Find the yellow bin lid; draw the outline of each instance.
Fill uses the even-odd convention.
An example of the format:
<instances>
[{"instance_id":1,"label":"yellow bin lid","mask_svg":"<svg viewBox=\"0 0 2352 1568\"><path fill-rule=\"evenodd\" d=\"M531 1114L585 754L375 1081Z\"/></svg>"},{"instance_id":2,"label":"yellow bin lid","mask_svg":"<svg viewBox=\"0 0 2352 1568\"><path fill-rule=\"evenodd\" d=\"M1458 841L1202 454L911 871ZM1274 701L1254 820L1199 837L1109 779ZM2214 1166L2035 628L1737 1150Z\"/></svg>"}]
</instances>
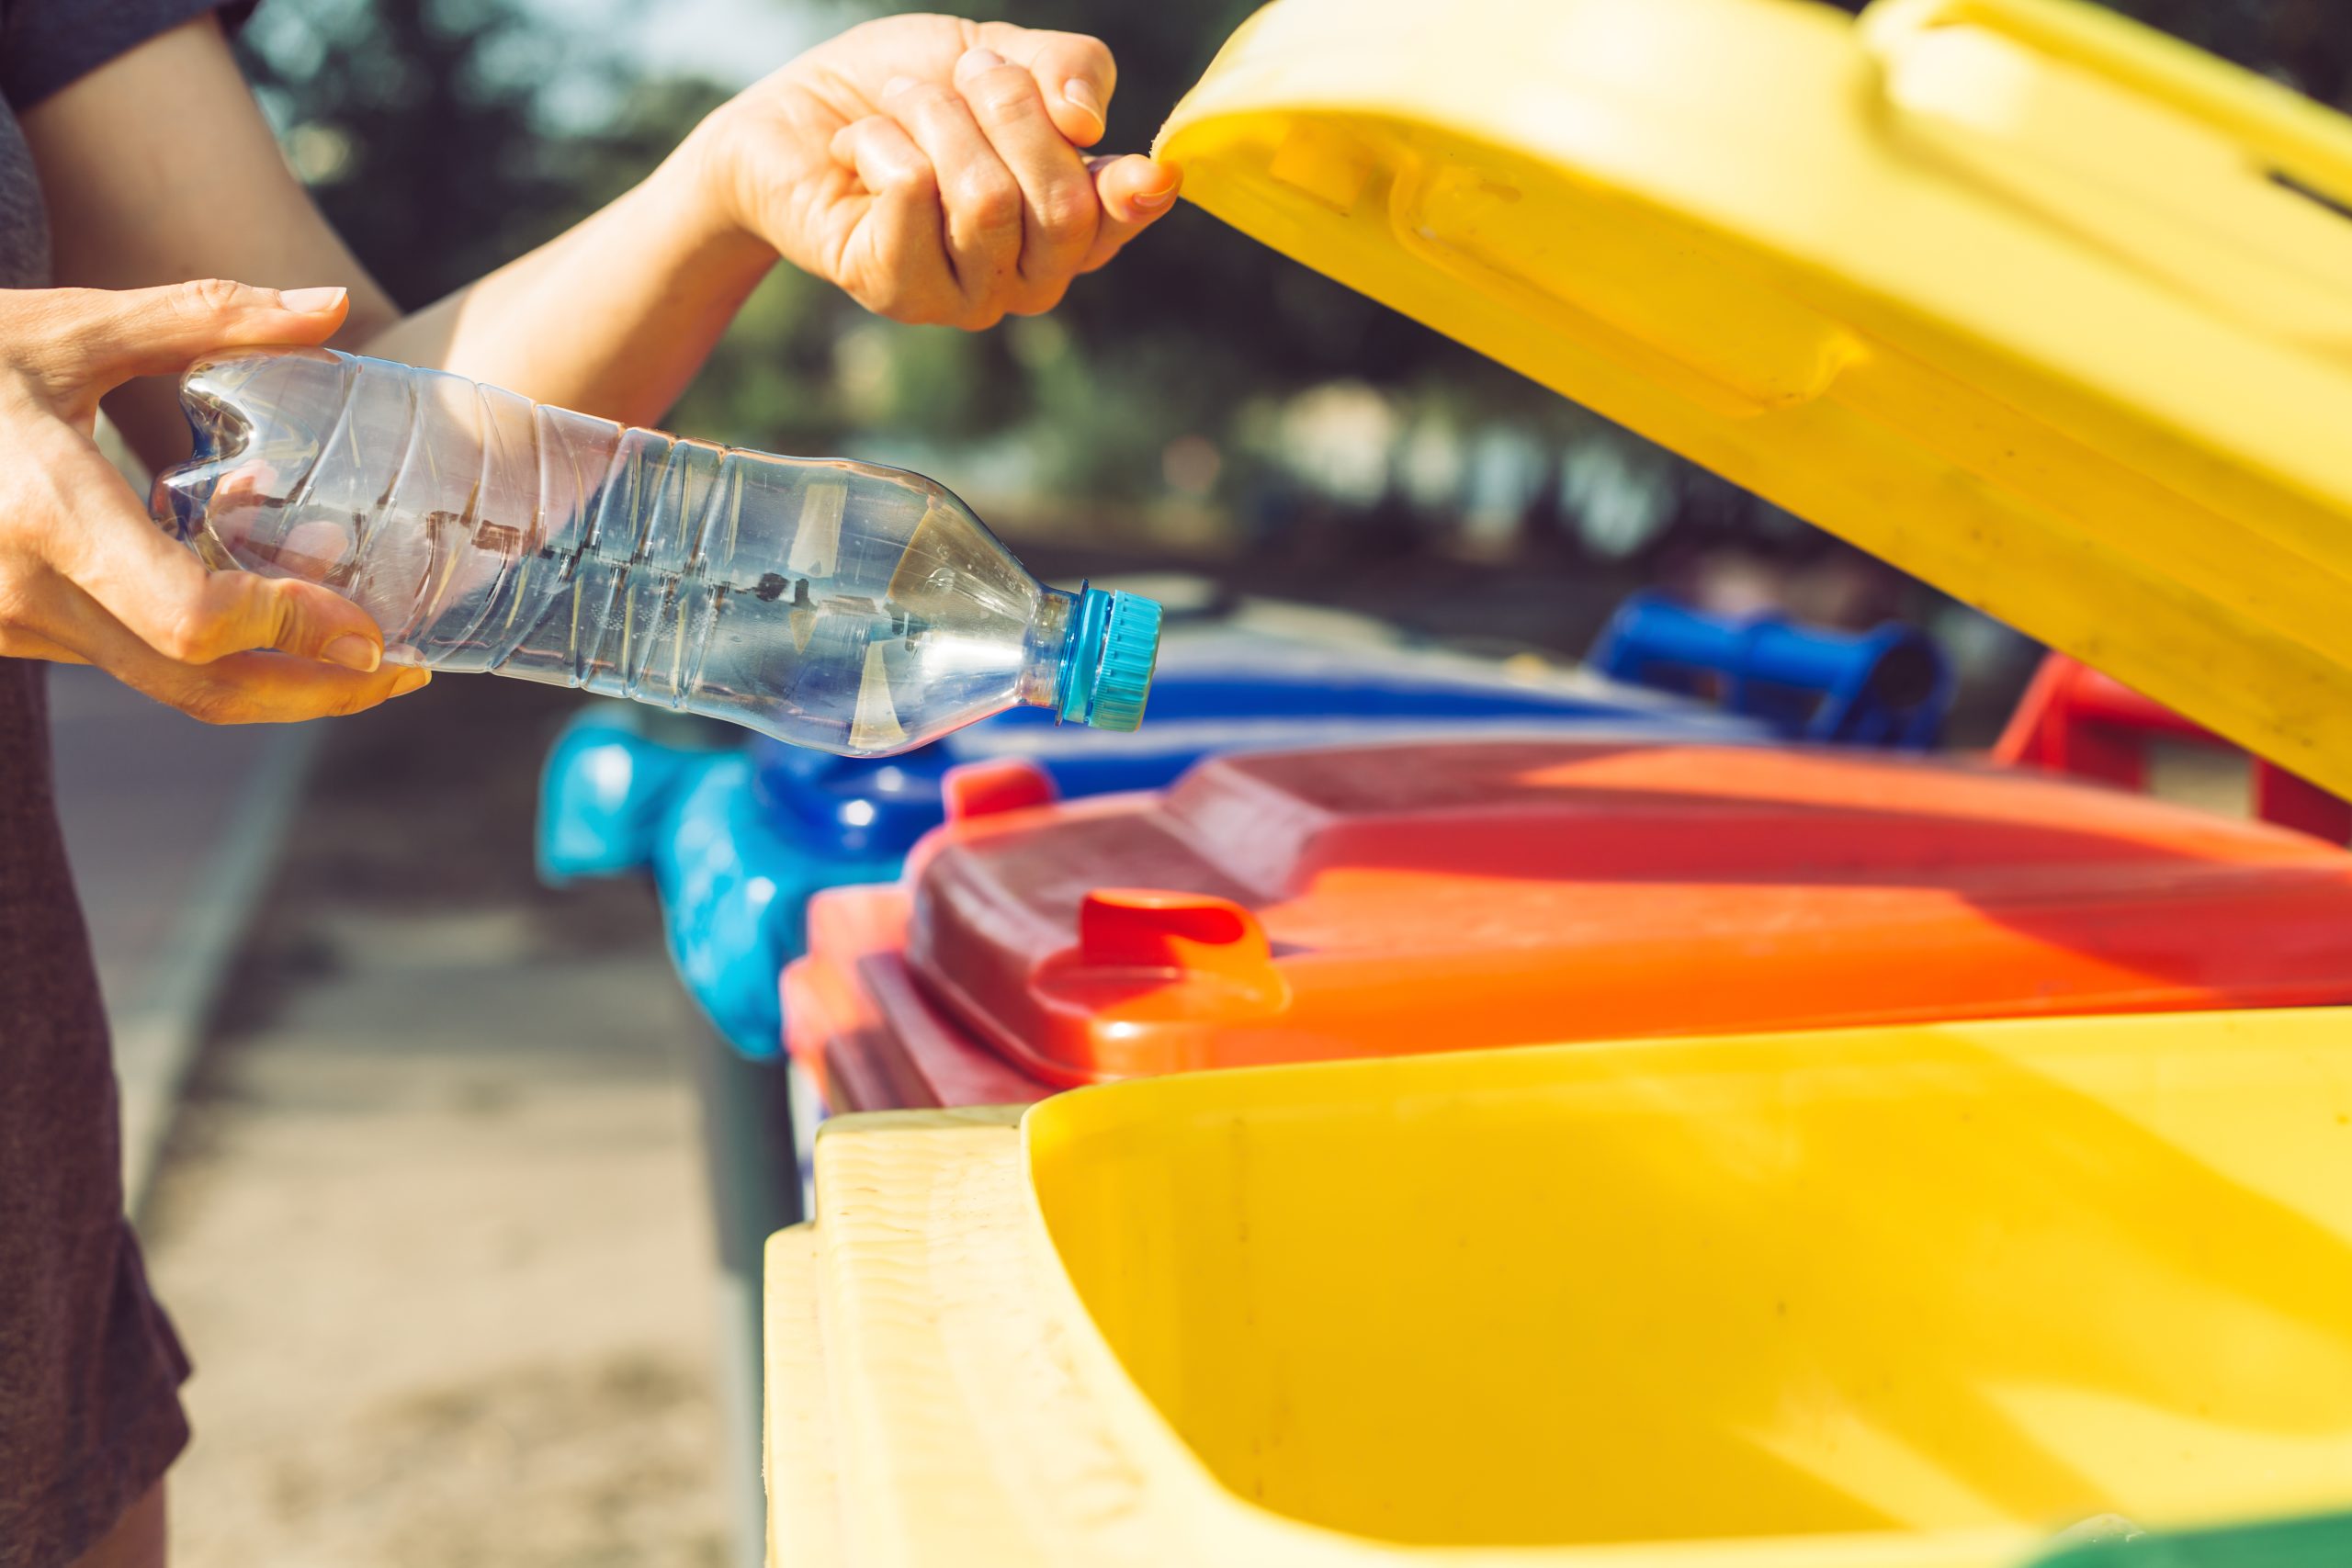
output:
<instances>
[{"instance_id":1,"label":"yellow bin lid","mask_svg":"<svg viewBox=\"0 0 2352 1568\"><path fill-rule=\"evenodd\" d=\"M1277 0L1240 29L1164 127L1157 152L1182 167L1188 197L1238 228L1724 475L2336 792L2352 795L2352 121L2104 11L2062 0L1883 0L1859 21L1799 0Z\"/></svg>"}]
</instances>

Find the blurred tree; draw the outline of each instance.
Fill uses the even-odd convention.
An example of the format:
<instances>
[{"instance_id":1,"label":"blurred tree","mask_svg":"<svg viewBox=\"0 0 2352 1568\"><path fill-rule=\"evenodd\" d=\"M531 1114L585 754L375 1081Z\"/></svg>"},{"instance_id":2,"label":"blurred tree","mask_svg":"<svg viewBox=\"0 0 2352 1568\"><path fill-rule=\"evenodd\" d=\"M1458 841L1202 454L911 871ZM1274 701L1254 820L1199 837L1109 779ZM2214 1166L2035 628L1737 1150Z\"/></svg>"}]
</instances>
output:
<instances>
[{"instance_id":1,"label":"blurred tree","mask_svg":"<svg viewBox=\"0 0 2352 1568\"><path fill-rule=\"evenodd\" d=\"M565 35L521 0L315 0L263 6L239 43L246 68L294 165L332 222L401 305L418 307L549 238L640 179L725 94L718 85L693 79L642 79L592 33ZM983 434L1021 418L1025 401L998 395L1020 381L1001 336L978 339L872 322L835 291L782 267L750 301L736 328L673 415L673 423L721 440L808 450L838 446L854 432L915 432L934 442ZM843 376L842 350L861 324L876 328L890 345L877 377Z\"/></svg>"},{"instance_id":2,"label":"blurred tree","mask_svg":"<svg viewBox=\"0 0 2352 1568\"><path fill-rule=\"evenodd\" d=\"M499 0L383 0L378 3L331 2L264 7L241 40L248 71L286 141L289 158L332 221L404 307L423 304L556 231L585 195L540 141L532 79L497 69L503 53L511 59L531 22Z\"/></svg>"}]
</instances>

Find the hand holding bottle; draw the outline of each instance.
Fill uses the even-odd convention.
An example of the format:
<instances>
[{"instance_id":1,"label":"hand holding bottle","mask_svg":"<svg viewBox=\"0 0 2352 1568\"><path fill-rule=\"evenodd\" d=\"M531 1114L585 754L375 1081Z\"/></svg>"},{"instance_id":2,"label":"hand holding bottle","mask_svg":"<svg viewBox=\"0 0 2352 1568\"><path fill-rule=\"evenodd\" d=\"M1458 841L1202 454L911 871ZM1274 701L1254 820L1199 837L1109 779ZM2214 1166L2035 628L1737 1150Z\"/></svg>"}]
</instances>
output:
<instances>
[{"instance_id":1,"label":"hand holding bottle","mask_svg":"<svg viewBox=\"0 0 2352 1568\"><path fill-rule=\"evenodd\" d=\"M955 495L923 476L846 459L795 458L725 448L548 407L460 378L312 347L230 353L204 358L182 380L196 457L159 477L151 501L158 523L216 570L315 583L349 595L384 628L387 661L557 682L741 722L781 739L859 757L899 752L1015 705L1048 707L1062 719L1127 731L1141 724L1161 618L1153 603L1107 590L1056 591L1037 582Z\"/></svg>"},{"instance_id":2,"label":"hand holding bottle","mask_svg":"<svg viewBox=\"0 0 2352 1568\"><path fill-rule=\"evenodd\" d=\"M234 345L322 342L344 320L343 289L277 291L205 280L148 290L10 290L0 294L0 656L94 664L156 699L209 722L288 720L359 711L425 683L426 671L381 667L381 636L368 614L332 591L301 581L242 573L209 574L196 558L164 537L92 438L100 397L134 376L172 373L204 353Z\"/></svg>"}]
</instances>

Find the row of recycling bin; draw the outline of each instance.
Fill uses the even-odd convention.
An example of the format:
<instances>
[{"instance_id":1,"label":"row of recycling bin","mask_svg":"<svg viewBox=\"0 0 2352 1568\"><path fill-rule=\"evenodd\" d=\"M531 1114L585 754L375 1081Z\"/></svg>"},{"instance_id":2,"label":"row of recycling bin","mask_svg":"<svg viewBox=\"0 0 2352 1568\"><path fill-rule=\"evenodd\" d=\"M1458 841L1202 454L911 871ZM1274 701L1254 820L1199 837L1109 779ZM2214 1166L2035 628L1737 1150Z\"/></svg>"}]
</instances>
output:
<instances>
[{"instance_id":1,"label":"row of recycling bin","mask_svg":"<svg viewBox=\"0 0 2352 1568\"><path fill-rule=\"evenodd\" d=\"M1674 1568L2307 1568L2351 1560L2352 1432L2352 855L2320 838L2001 765L1663 734L1629 740L1521 735L1214 756L1163 790L1070 803L1028 761L978 763L946 780L947 822L919 843L899 884L821 894L782 991L793 1056L849 1116L816 1142L816 1216L768 1243L764 1422L775 1564L1576 1563Z\"/></svg>"},{"instance_id":2,"label":"row of recycling bin","mask_svg":"<svg viewBox=\"0 0 2352 1568\"><path fill-rule=\"evenodd\" d=\"M682 979L729 1051L701 1059L722 1247L730 1276L753 1276L764 1236L796 1216L776 1179L797 1155L804 1179L817 1077L790 1090L777 977L820 928L858 929L864 905L820 898L829 889L895 883L915 843L944 821L1047 793L1072 799L1167 786L1204 758L1286 749L1532 736L1603 740L1802 739L1918 749L1933 742L1953 684L1946 660L1919 633L1893 626L1861 637L1804 628L1770 617L1723 621L1645 594L1628 602L1595 646L1590 670L1532 674L1405 645L1387 627L1280 604L1216 603L1184 581L1150 586L1175 602L1146 730L1111 738L1016 709L910 754L878 762L831 757L764 739L709 750L649 733L644 710L612 705L585 711L557 743L546 772L537 859L550 882L649 871L661 895L666 935ZM878 1103L851 1092L823 1096L825 1109Z\"/></svg>"},{"instance_id":3,"label":"row of recycling bin","mask_svg":"<svg viewBox=\"0 0 2352 1568\"><path fill-rule=\"evenodd\" d=\"M2351 1561L2352 1405L2352 123L2294 94L2071 0L1877 0L1862 16L1773 0L1276 0L1237 30L1153 142L1202 210L2178 710L2180 719L2053 662L1998 754L2106 781L1771 739L1903 740L1938 682L1892 644L1869 680L1829 680L1780 631L1690 626L1676 658L1613 667L1738 703L1753 727L1633 698L1489 717L1487 733L1306 733L1298 717L1207 740L1208 759L1105 796L1010 729L883 781L735 759L676 764L684 807L651 858L674 911L722 883L807 926L781 978L767 949L744 995L783 994L783 1015L717 1010L765 1064L783 1032L842 1117L816 1142L818 1216L769 1243L764 1312L770 1546L786 1566L1535 1563L1620 1568L2320 1568ZM2149 738L2250 746L2263 823L2210 818L2128 794ZM742 847L814 818L865 835L903 791L927 837L829 839L808 874ZM713 1083L718 1115L757 1121L778 1102L737 1079ZM1305 677L1317 689L1385 661L1369 649ZM611 779L671 763L608 750ZM797 1208L795 1178L739 1186Z\"/></svg>"},{"instance_id":4,"label":"row of recycling bin","mask_svg":"<svg viewBox=\"0 0 2352 1568\"><path fill-rule=\"evenodd\" d=\"M1048 792L1071 800L1169 786L1203 758L1287 749L1527 737L1632 743L1681 739L1747 744L1777 737L1918 749L1932 743L1953 687L1948 664L1919 633L1893 626L1861 637L1819 632L1768 617L1724 622L1645 594L1626 603L1594 648L1590 670L1526 671L1411 645L1382 624L1280 603L1220 598L1206 583L1167 579L1134 583L1170 607L1148 723L1138 735L1107 737L1019 709L885 762L844 760L755 739L710 747L700 733L667 731L642 708L611 704L584 711L555 745L544 780L537 858L549 881L650 872L679 975L713 1025L694 1051L720 1265L721 1339L730 1389L758 1386L763 1315L760 1255L768 1235L804 1216L816 1119L832 1110L1035 1100L1046 1087L972 1049L921 1068L897 1051L872 1055L804 1051L807 1072L783 1048L787 1027L804 1036L831 1011L808 1002L779 1010L779 975L825 931L836 954L879 914L856 890L898 881L910 849L941 823ZM730 1416L739 1535L754 1536L761 1508L758 1412L746 1401ZM827 986L827 974L795 975L795 988ZM949 1074L945 1087L922 1086L922 1071ZM858 1087L881 1073L903 1088Z\"/></svg>"},{"instance_id":5,"label":"row of recycling bin","mask_svg":"<svg viewBox=\"0 0 2352 1568\"><path fill-rule=\"evenodd\" d=\"M1982 1552L1856 1562L2014 1562L2015 1524L2095 1503L2319 1506L2352 1453L2329 1420L2352 1397L2350 1338L2308 1361L2273 1330L2327 1309L2338 1269L2247 1282L2216 1254L2201 1284L2167 1272L2256 1213L2322 1231L2352 1101L2330 1014L2279 1010L2352 1001L2352 859L2323 840L2005 766L1781 742L1886 665L1888 639L1819 639L1779 669L1772 713L1725 714L1590 676L1544 682L1371 641L1340 648L1211 616L1172 632L1151 727L1122 750L1012 716L888 764L665 745L600 712L578 720L550 760L541 857L557 875L652 866L682 974L731 1044L704 1054L705 1105L739 1373L770 1403L742 1415L738 1478L752 1485L762 1420L776 1561L1034 1562L1022 1525L984 1554L959 1511L1037 1507L984 1456L1075 1442L1069 1430L988 1425L1020 1404L959 1359L1035 1368L1031 1336L1103 1331L1096 1377L1181 1439L1146 1461L1346 1534L1421 1542L1827 1533L1976 1519ZM1642 603L1622 616L1595 662L1688 689L1732 690L1759 638ZM2116 769L2149 728L2085 708L2086 673L2053 661L2003 753ZM833 1334L920 1277L916 1316L945 1339L883 1358L941 1374L937 1386L845 1386L880 1362L818 1359L817 1295L838 1291ZM1067 1268L1078 1294L1023 1307L930 1257L974 1226ZM2105 1308L2146 1314L2095 1408L2036 1406L2030 1368L2120 1331ZM2305 1185L2256 1182L2211 1147L2169 1168L2141 1100L2200 1126L2206 1090L2225 1109L2212 1137L2307 1166ZM809 1414L871 1398L877 1490L853 1506ZM852 1122L820 1148L819 1225L762 1246L799 1217L812 1099L830 1111L937 1111L940 1121ZM2184 1459L2119 1489L2101 1432L2147 1419L2154 1400ZM1550 1051L1556 1043L1839 1027L1876 1031L1821 1040ZM1355 1059L1345 1074L1216 1079L1219 1100L1185 1100L1174 1078L1201 1069ZM1949 1027L1950 1021L2237 1009L2190 1023ZM899 1550L829 1556L848 1507L901 1516ZM2047 1312L2075 1268L2102 1270L2097 1314ZM1864 1185L1887 1197L1883 1233L1823 1207ZM957 1456L961 1483L887 1461L900 1443ZM1533 1451L1593 1481L1563 1491L1510 1460ZM2152 1348L2182 1333L2217 1357L2192 1374ZM1916 715L1843 731L1916 743L1933 730ZM2018 1354L2016 1398L1989 1390L1992 1342ZM1443 1234L1453 1250L1414 1262L1382 1237ZM1047 1100L1023 1147L999 1108ZM1221 1561L1238 1536L1141 1561ZM1083 1150L1047 1190L1043 1149ZM1062 1088L1168 1077L1067 1102ZM2310 1447L2281 1472L2262 1443ZM2044 1272L1987 1266L2018 1247ZM2045 1080L2081 1054L2089 1079ZM1900 690L1939 703L1942 676ZM1642 1281L1589 1297L1592 1277Z\"/></svg>"}]
</instances>

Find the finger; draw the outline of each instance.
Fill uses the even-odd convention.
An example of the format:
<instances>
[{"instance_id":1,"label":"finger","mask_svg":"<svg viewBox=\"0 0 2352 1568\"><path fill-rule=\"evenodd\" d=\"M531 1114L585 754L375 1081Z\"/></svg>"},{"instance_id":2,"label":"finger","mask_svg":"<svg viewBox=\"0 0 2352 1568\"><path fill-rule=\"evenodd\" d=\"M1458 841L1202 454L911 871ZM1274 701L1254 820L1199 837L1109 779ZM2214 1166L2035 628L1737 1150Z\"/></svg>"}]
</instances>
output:
<instances>
[{"instance_id":1,"label":"finger","mask_svg":"<svg viewBox=\"0 0 2352 1568\"><path fill-rule=\"evenodd\" d=\"M1128 242L1171 209L1181 183L1175 170L1139 154L1089 160L1103 217L1080 271L1088 273L1104 265Z\"/></svg>"},{"instance_id":2,"label":"finger","mask_svg":"<svg viewBox=\"0 0 2352 1568\"><path fill-rule=\"evenodd\" d=\"M90 661L74 649L21 626L0 626L0 658L31 660L60 663L86 664Z\"/></svg>"},{"instance_id":3,"label":"finger","mask_svg":"<svg viewBox=\"0 0 2352 1568\"><path fill-rule=\"evenodd\" d=\"M956 82L979 127L1021 189L1023 199L1023 239L1015 269L1024 288L1013 309L1035 314L1054 306L1091 246L1102 212L1093 179L1078 152L1054 125L1033 75L989 50L967 51L956 67Z\"/></svg>"},{"instance_id":4,"label":"finger","mask_svg":"<svg viewBox=\"0 0 2352 1568\"><path fill-rule=\"evenodd\" d=\"M960 295L967 309L967 326L993 325L989 303L1018 265L1023 229L1023 196L1020 186L989 141L959 93L933 84L910 83L884 91L882 108L906 130L933 169L944 212L947 258Z\"/></svg>"},{"instance_id":5,"label":"finger","mask_svg":"<svg viewBox=\"0 0 2352 1568\"><path fill-rule=\"evenodd\" d=\"M359 671L374 671L381 658L382 634L364 610L326 588L288 579L272 579L240 571L210 573L195 555L165 536L138 508L119 478L94 450L68 447L38 465L47 513L79 523L48 542L48 563L156 653L177 662L201 664L251 649L270 649Z\"/></svg>"},{"instance_id":6,"label":"finger","mask_svg":"<svg viewBox=\"0 0 2352 1568\"><path fill-rule=\"evenodd\" d=\"M832 156L852 167L868 194L867 204L843 243L865 254L837 257L835 276L866 280L858 297L869 308L899 321L944 320L960 306L961 299L945 248L944 219L933 168L903 128L889 117L878 114L852 123L834 136Z\"/></svg>"},{"instance_id":7,"label":"finger","mask_svg":"<svg viewBox=\"0 0 2352 1568\"><path fill-rule=\"evenodd\" d=\"M424 669L389 666L370 675L349 672L314 662L266 652L243 652L203 666L175 664L139 646L116 660L96 660L112 675L159 701L209 724L287 723L356 714L428 685L431 673Z\"/></svg>"},{"instance_id":8,"label":"finger","mask_svg":"<svg viewBox=\"0 0 2352 1568\"><path fill-rule=\"evenodd\" d=\"M88 662L73 646L73 606L87 597L41 559L38 549L22 556L14 552L0 566L0 583L5 583L5 593L0 593L0 659L29 659L58 662Z\"/></svg>"},{"instance_id":9,"label":"finger","mask_svg":"<svg viewBox=\"0 0 2352 1568\"><path fill-rule=\"evenodd\" d=\"M20 627L0 636L0 652L62 662L92 664L157 700L210 723L285 722L357 712L424 685L430 679L428 671L389 667L363 675L312 661L266 653L235 654L206 665L187 665L163 657L71 584L60 584L45 597L54 635L25 634Z\"/></svg>"},{"instance_id":10,"label":"finger","mask_svg":"<svg viewBox=\"0 0 2352 1568\"><path fill-rule=\"evenodd\" d=\"M1091 147L1106 132L1107 109L1116 85L1116 68L1110 50L1099 39L1084 35L1024 28L1011 23L990 22L978 28L980 44L1031 73L1057 130L1077 147Z\"/></svg>"},{"instance_id":11,"label":"finger","mask_svg":"<svg viewBox=\"0 0 2352 1568\"><path fill-rule=\"evenodd\" d=\"M37 362L59 383L93 396L139 376L175 374L208 352L230 347L323 343L342 323L347 311L347 292L340 288L277 291L213 278L153 288L120 291L80 289L44 290L28 336Z\"/></svg>"}]
</instances>

